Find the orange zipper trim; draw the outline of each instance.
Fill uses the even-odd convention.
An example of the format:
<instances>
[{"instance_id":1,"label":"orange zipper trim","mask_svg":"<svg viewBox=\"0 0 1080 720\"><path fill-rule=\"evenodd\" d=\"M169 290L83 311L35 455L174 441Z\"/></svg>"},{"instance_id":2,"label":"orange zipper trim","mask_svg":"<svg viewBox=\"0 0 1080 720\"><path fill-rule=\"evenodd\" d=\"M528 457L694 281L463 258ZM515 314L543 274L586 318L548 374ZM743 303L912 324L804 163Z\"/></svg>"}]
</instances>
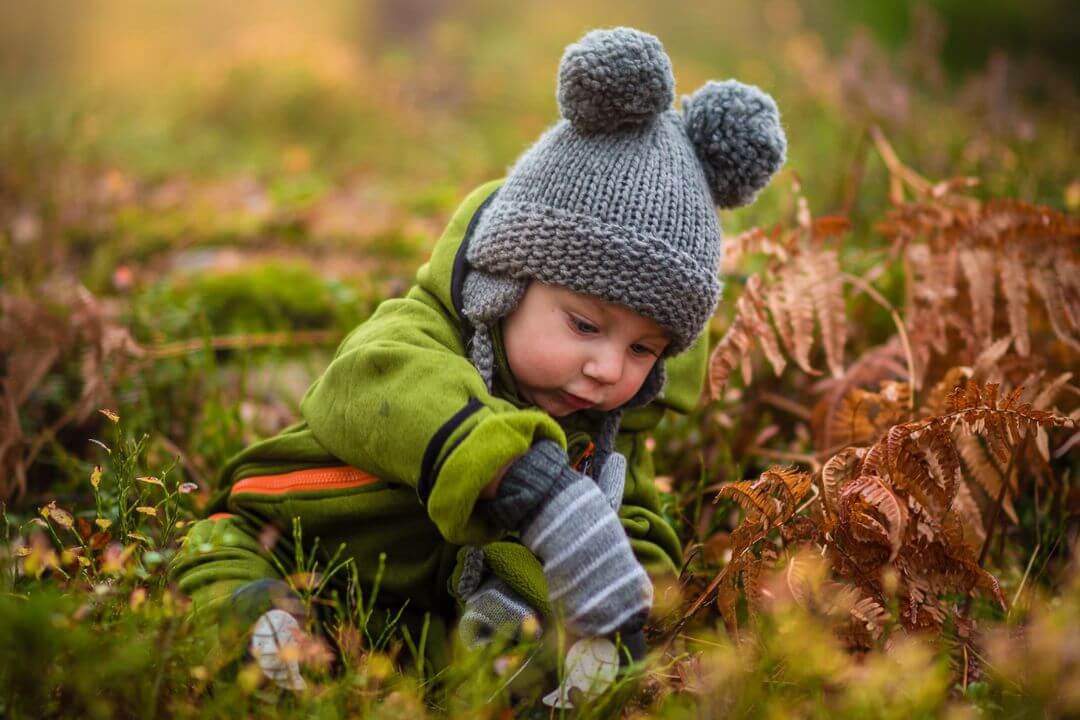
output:
<instances>
[{"instance_id":1,"label":"orange zipper trim","mask_svg":"<svg viewBox=\"0 0 1080 720\"><path fill-rule=\"evenodd\" d=\"M595 446L593 442L589 441L587 446L574 464L574 469L580 470L584 462L594 454Z\"/></svg>"},{"instance_id":2,"label":"orange zipper trim","mask_svg":"<svg viewBox=\"0 0 1080 720\"><path fill-rule=\"evenodd\" d=\"M358 488L378 482L378 478L357 468L349 466L342 467L314 468L281 474L249 477L234 484L229 496L246 493L253 493L265 495L281 495L293 492L309 490L334 490Z\"/></svg>"}]
</instances>

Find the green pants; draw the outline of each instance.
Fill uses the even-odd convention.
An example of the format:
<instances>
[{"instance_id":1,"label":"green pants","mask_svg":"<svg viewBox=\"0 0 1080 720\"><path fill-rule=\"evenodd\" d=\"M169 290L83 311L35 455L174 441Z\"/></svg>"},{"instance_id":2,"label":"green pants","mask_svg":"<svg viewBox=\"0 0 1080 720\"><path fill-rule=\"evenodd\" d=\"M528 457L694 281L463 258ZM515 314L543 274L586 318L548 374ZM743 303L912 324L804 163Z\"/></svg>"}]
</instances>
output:
<instances>
[{"instance_id":1,"label":"green pants","mask_svg":"<svg viewBox=\"0 0 1080 720\"><path fill-rule=\"evenodd\" d=\"M398 617L398 623L417 644L426 624L425 664L434 669L445 667L450 658L450 632L460 611L460 601L453 592L464 552L442 538L411 490L381 481L354 468L332 467L248 478L236 483L229 494L227 512L217 513L192 525L170 571L179 589L191 598L191 622L213 628L226 622L247 627L257 618L258 606L239 607L232 600L236 592L248 584L269 578L282 579L311 567L312 559L324 573L333 555L352 562L365 605L369 605L378 577L378 592L367 633L378 638L389 618ZM548 614L546 586L539 561L525 547L510 541L491 543L483 548L488 570L500 576L543 616ZM353 572L347 567L332 577L315 606L322 620L336 621L326 602L335 591L340 605L344 601ZM293 525L299 526L304 567L298 567Z\"/></svg>"}]
</instances>

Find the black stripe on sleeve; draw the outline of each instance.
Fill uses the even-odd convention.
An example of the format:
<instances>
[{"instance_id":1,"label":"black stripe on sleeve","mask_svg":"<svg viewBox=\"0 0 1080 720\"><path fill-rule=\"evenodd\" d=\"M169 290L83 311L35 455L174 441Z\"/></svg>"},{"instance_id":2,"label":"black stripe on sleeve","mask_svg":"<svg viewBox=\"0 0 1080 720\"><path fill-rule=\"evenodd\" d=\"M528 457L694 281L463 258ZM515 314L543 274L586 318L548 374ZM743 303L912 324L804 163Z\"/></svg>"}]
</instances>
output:
<instances>
[{"instance_id":1,"label":"black stripe on sleeve","mask_svg":"<svg viewBox=\"0 0 1080 720\"><path fill-rule=\"evenodd\" d=\"M417 493L422 504L426 505L442 463L436 464L442 449L448 439L457 428L468 418L484 406L477 398L472 398L468 403L445 423L434 435L425 450L422 461L421 472L417 486ZM461 439L446 453L447 457L457 446Z\"/></svg>"}]
</instances>

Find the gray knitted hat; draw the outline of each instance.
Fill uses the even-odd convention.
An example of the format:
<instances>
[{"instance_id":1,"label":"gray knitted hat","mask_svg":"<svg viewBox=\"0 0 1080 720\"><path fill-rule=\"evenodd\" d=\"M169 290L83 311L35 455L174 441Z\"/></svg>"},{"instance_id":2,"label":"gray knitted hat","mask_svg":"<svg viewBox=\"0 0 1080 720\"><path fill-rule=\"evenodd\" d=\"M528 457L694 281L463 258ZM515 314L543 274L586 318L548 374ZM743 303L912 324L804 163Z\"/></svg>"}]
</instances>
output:
<instances>
[{"instance_id":1,"label":"gray knitted hat","mask_svg":"<svg viewBox=\"0 0 1080 720\"><path fill-rule=\"evenodd\" d=\"M515 308L531 278L620 304L654 320L672 335L665 357L685 351L706 326L721 293L718 272L722 236L714 205L730 208L751 202L785 160L786 142L775 101L760 89L734 81L710 82L682 101L681 114L672 109L674 82L669 59L657 37L628 28L592 31L566 49L560 64L557 96L563 119L551 127L517 161L476 227L465 256L471 267L463 292L464 312L476 330L470 356L491 385L490 326ZM661 361L629 407L648 403L661 390L664 365Z\"/></svg>"}]
</instances>

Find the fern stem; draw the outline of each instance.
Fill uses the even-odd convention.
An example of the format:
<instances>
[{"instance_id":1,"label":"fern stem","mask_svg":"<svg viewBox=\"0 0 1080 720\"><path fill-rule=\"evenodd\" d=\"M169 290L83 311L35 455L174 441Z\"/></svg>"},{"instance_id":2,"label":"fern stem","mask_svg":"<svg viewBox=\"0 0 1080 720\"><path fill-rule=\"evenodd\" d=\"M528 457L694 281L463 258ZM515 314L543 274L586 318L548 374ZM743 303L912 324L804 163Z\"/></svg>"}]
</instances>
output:
<instances>
[{"instance_id":1,"label":"fern stem","mask_svg":"<svg viewBox=\"0 0 1080 720\"><path fill-rule=\"evenodd\" d=\"M892 178L905 182L919 195L926 195L932 190L932 184L927 179L903 163L891 145L885 137L883 132L879 126L873 124L870 128L870 133L874 143Z\"/></svg>"},{"instance_id":2,"label":"fern stem","mask_svg":"<svg viewBox=\"0 0 1080 720\"><path fill-rule=\"evenodd\" d=\"M766 391L761 391L757 396L765 403L787 412L809 422L812 418L811 411L802 405L778 394Z\"/></svg>"},{"instance_id":3,"label":"fern stem","mask_svg":"<svg viewBox=\"0 0 1080 720\"><path fill-rule=\"evenodd\" d=\"M903 348L908 369L908 380L912 390L909 394L908 409L914 411L915 399L916 379L913 353L903 320L893 305L875 288L861 278L847 273L841 273L842 279L862 290L876 302L888 311L894 322Z\"/></svg>"},{"instance_id":4,"label":"fern stem","mask_svg":"<svg viewBox=\"0 0 1080 720\"><path fill-rule=\"evenodd\" d=\"M1017 451L1011 455L995 504L994 509L978 560L978 566L982 566L988 551L1001 511L1005 494L1009 487L1011 476L1018 456L1026 452L1030 431L1026 431Z\"/></svg>"},{"instance_id":5,"label":"fern stem","mask_svg":"<svg viewBox=\"0 0 1080 720\"><path fill-rule=\"evenodd\" d=\"M815 456L807 454L753 446L748 450L749 454L755 455L775 460L788 461L810 465L815 472L820 469L821 465Z\"/></svg>"}]
</instances>

